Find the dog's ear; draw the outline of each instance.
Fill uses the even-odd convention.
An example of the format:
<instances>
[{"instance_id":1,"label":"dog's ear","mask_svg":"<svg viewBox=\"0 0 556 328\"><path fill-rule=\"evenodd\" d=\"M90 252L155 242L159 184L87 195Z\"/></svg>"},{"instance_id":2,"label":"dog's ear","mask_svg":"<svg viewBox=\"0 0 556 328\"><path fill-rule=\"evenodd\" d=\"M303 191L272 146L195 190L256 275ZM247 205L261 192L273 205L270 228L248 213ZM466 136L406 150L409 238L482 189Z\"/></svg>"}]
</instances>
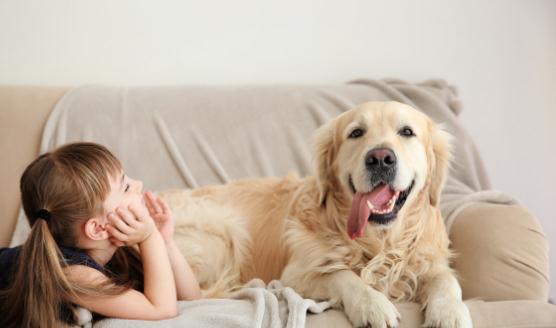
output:
<instances>
[{"instance_id":1,"label":"dog's ear","mask_svg":"<svg viewBox=\"0 0 556 328\"><path fill-rule=\"evenodd\" d=\"M452 138L450 134L442 129L442 127L431 122L430 126L431 136L431 143L429 148L430 150L431 156L429 156L430 170L429 169L430 179L429 194L430 204L434 206L438 206L440 199L440 195L445 182L450 164L451 154L451 140Z\"/></svg>"},{"instance_id":2,"label":"dog's ear","mask_svg":"<svg viewBox=\"0 0 556 328\"><path fill-rule=\"evenodd\" d=\"M316 179L319 190L319 204L324 204L327 195L331 187L331 181L335 178L332 170L335 154L335 140L334 136L335 134L333 120L320 127L315 133L313 142L314 146Z\"/></svg>"}]
</instances>

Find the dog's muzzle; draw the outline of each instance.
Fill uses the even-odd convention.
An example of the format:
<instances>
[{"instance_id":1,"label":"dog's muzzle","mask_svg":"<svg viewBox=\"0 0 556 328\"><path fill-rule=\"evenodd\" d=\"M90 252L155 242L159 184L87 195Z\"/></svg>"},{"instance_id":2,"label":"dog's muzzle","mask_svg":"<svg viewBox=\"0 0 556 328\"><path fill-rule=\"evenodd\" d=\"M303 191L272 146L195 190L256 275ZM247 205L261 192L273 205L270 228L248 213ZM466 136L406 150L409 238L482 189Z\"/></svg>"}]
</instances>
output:
<instances>
[{"instance_id":1,"label":"dog's muzzle","mask_svg":"<svg viewBox=\"0 0 556 328\"><path fill-rule=\"evenodd\" d=\"M390 184L393 182L396 175L397 165L397 159L395 154L390 148L375 148L368 152L365 157L365 166L369 174L370 185L373 187L381 183L386 184Z\"/></svg>"}]
</instances>

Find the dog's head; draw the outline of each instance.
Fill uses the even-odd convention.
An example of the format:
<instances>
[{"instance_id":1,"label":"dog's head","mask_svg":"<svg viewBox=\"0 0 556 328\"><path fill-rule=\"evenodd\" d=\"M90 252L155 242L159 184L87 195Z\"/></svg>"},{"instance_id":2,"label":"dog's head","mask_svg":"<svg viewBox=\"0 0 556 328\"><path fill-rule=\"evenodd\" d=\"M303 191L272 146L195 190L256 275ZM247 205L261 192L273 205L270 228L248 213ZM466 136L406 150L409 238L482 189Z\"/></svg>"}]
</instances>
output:
<instances>
[{"instance_id":1,"label":"dog's head","mask_svg":"<svg viewBox=\"0 0 556 328\"><path fill-rule=\"evenodd\" d=\"M416 206L437 205L447 171L449 156L449 136L424 114L407 105L396 102L368 102L348 111L321 127L317 132L315 137L317 180L322 204L341 196L351 201L351 211L348 217L347 227L349 236L353 238L360 237L369 222L379 228L386 228L409 207Z\"/></svg>"}]
</instances>

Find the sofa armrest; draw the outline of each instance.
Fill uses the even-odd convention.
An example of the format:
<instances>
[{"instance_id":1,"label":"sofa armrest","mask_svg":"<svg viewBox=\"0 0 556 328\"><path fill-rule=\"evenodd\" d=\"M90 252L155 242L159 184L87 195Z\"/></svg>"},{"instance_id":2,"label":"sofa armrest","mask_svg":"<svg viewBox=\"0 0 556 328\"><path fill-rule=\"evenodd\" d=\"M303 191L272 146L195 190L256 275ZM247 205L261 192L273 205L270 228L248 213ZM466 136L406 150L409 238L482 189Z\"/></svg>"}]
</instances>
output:
<instances>
[{"instance_id":1,"label":"sofa armrest","mask_svg":"<svg viewBox=\"0 0 556 328\"><path fill-rule=\"evenodd\" d=\"M2 170L0 170L0 207L4 213L0 219L0 247L9 246L16 223L20 204L19 179L25 168L38 154L43 128L49 115L56 103L67 90L67 88L20 86L0 86L0 141L0 153L4 155L2 159Z\"/></svg>"},{"instance_id":2,"label":"sofa armrest","mask_svg":"<svg viewBox=\"0 0 556 328\"><path fill-rule=\"evenodd\" d=\"M463 299L478 298L487 301L526 299L547 301L549 286L549 275L548 244L541 227L536 218L519 205L507 205L482 203L471 206L465 209L456 217L450 231L450 237L456 256L453 262L453 267L457 272L463 291Z\"/></svg>"}]
</instances>

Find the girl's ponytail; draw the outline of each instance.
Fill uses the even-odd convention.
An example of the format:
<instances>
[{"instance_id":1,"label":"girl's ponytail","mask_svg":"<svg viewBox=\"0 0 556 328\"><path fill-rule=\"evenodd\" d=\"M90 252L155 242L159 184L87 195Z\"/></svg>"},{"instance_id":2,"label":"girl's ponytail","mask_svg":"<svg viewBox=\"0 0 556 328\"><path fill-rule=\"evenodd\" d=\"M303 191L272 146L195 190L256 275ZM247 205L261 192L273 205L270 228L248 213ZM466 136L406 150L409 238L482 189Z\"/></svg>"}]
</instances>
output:
<instances>
[{"instance_id":1,"label":"girl's ponytail","mask_svg":"<svg viewBox=\"0 0 556 328\"><path fill-rule=\"evenodd\" d=\"M58 327L67 322L75 322L75 317L64 318L69 315L73 317L73 311L67 311L67 301L72 295L72 287L64 274L60 259L60 252L46 221L38 218L34 223L29 236L19 253L18 264L12 285L7 289L0 292L0 307L2 314L0 318L0 327Z\"/></svg>"}]
</instances>

